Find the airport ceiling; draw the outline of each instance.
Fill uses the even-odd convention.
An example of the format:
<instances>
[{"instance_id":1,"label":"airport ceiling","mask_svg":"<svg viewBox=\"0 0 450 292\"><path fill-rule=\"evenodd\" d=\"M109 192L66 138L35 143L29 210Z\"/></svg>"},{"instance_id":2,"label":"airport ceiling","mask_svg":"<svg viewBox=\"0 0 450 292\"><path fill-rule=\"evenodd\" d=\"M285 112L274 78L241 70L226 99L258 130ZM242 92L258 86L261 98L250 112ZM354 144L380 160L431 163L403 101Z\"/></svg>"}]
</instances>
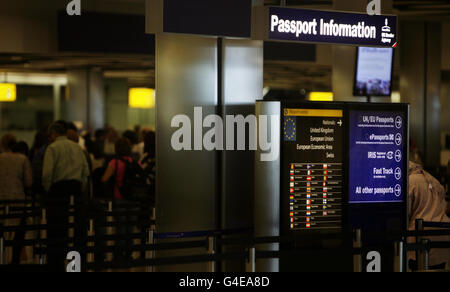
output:
<instances>
[{"instance_id":1,"label":"airport ceiling","mask_svg":"<svg viewBox=\"0 0 450 292\"><path fill-rule=\"evenodd\" d=\"M393 0L393 5L394 9L398 11L402 15L409 13L415 12L426 13L440 13L440 14L444 12L449 13L450 11L450 0ZM330 0L284 0L286 4L288 6L325 6L332 7L334 1ZM279 5L283 0L264 0L265 5Z\"/></svg>"},{"instance_id":2,"label":"airport ceiling","mask_svg":"<svg viewBox=\"0 0 450 292\"><path fill-rule=\"evenodd\" d=\"M154 55L134 54L136 55L126 54L75 53L61 53L50 55L28 54L0 54L0 71L61 73L69 69L86 68L100 68L105 72L105 76L109 78L127 78L130 86L154 86L155 74L155 60ZM264 85L273 88L317 90L331 90L332 68L328 65L321 65L307 62L265 61ZM416 1L404 0L393 0L395 13L404 18L428 18L432 20L450 20L450 0L421 0ZM286 0L286 5L290 6L311 7L326 9L332 8L332 0ZM281 0L264 0L266 5L279 5ZM134 0L138 5L143 5L144 1Z\"/></svg>"}]
</instances>

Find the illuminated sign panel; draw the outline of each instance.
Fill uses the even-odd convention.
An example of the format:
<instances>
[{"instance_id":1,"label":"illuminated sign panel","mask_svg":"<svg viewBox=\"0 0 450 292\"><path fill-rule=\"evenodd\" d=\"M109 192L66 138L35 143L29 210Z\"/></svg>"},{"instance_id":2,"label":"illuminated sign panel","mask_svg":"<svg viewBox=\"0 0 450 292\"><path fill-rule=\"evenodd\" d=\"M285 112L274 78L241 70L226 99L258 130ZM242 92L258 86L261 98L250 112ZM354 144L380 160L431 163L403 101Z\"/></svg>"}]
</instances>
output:
<instances>
[{"instance_id":1,"label":"illuminated sign panel","mask_svg":"<svg viewBox=\"0 0 450 292\"><path fill-rule=\"evenodd\" d=\"M298 9L279 7L269 7L269 40L293 41L317 43L327 43L370 46L389 47L393 47L397 41L397 16L384 16L378 15L370 16L366 14L351 13Z\"/></svg>"},{"instance_id":2,"label":"illuminated sign panel","mask_svg":"<svg viewBox=\"0 0 450 292\"><path fill-rule=\"evenodd\" d=\"M358 47L358 49L355 79L354 90L354 96L391 96L392 80L392 73L394 57L394 49L390 48Z\"/></svg>"},{"instance_id":3,"label":"illuminated sign panel","mask_svg":"<svg viewBox=\"0 0 450 292\"><path fill-rule=\"evenodd\" d=\"M16 90L16 86L15 84L7 83L0 83L0 102L12 102L16 101L17 96Z\"/></svg>"},{"instance_id":4,"label":"illuminated sign panel","mask_svg":"<svg viewBox=\"0 0 450 292\"><path fill-rule=\"evenodd\" d=\"M147 109L156 107L155 106L155 91L154 89L144 88L131 88L129 91L129 106L132 108L147 108Z\"/></svg>"},{"instance_id":5,"label":"illuminated sign panel","mask_svg":"<svg viewBox=\"0 0 450 292\"><path fill-rule=\"evenodd\" d=\"M284 108L282 122L283 159L283 187L282 202L285 213L289 215L284 219L284 229L291 231L314 230L340 230L342 226L343 180L343 135L344 131L343 110L337 109Z\"/></svg>"},{"instance_id":6,"label":"illuminated sign panel","mask_svg":"<svg viewBox=\"0 0 450 292\"><path fill-rule=\"evenodd\" d=\"M405 196L406 184L405 178L408 174L405 164L406 154L404 150L406 134L405 129L405 123L406 119L404 113L400 112L378 112L350 111L350 134L349 199L350 203L375 203L402 202Z\"/></svg>"},{"instance_id":7,"label":"illuminated sign panel","mask_svg":"<svg viewBox=\"0 0 450 292\"><path fill-rule=\"evenodd\" d=\"M339 103L300 103L285 101L282 106L281 113L281 215L280 224L282 234L301 233L316 230L320 232L329 232L343 230L347 228L356 229L360 228L373 229L389 227L398 229L405 225L406 219L408 168L409 110L408 105Z\"/></svg>"}]
</instances>

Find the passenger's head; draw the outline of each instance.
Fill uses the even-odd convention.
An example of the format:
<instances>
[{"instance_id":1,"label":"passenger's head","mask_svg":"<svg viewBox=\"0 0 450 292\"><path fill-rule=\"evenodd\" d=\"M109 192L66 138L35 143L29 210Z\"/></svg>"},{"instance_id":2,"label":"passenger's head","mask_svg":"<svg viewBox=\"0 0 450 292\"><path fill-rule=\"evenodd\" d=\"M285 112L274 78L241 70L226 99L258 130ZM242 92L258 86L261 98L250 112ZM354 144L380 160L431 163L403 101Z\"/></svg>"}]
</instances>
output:
<instances>
[{"instance_id":1,"label":"passenger's head","mask_svg":"<svg viewBox=\"0 0 450 292\"><path fill-rule=\"evenodd\" d=\"M132 152L130 141L126 138L121 138L117 140L115 144L115 154L119 157L124 157L131 156Z\"/></svg>"},{"instance_id":2,"label":"passenger's head","mask_svg":"<svg viewBox=\"0 0 450 292\"><path fill-rule=\"evenodd\" d=\"M146 133L144 137L144 152L148 154L150 158L154 158L155 156L156 141L156 137L155 132L151 131L150 131Z\"/></svg>"},{"instance_id":3,"label":"passenger's head","mask_svg":"<svg viewBox=\"0 0 450 292\"><path fill-rule=\"evenodd\" d=\"M67 138L72 141L76 143L79 143L79 137L78 133L74 130L73 129L69 129L68 131L67 129Z\"/></svg>"},{"instance_id":4,"label":"passenger's head","mask_svg":"<svg viewBox=\"0 0 450 292\"><path fill-rule=\"evenodd\" d=\"M47 131L43 130L40 131L35 134L34 142L32 148L36 150L37 149L39 149L45 145L48 144L48 139L49 139Z\"/></svg>"},{"instance_id":5,"label":"passenger's head","mask_svg":"<svg viewBox=\"0 0 450 292\"><path fill-rule=\"evenodd\" d=\"M9 134L5 134L1 139L1 147L3 152L10 152L12 147L13 147L16 142L16 138L14 135L7 133Z\"/></svg>"},{"instance_id":6,"label":"passenger's head","mask_svg":"<svg viewBox=\"0 0 450 292\"><path fill-rule=\"evenodd\" d=\"M139 138L137 133L133 131L129 130L128 130L123 133L123 137L128 139L131 144L134 145L139 143Z\"/></svg>"},{"instance_id":7,"label":"passenger's head","mask_svg":"<svg viewBox=\"0 0 450 292\"><path fill-rule=\"evenodd\" d=\"M71 130L77 132L78 134L78 129L74 123L72 122L67 122L66 125L66 129L67 131Z\"/></svg>"},{"instance_id":8,"label":"passenger's head","mask_svg":"<svg viewBox=\"0 0 450 292\"><path fill-rule=\"evenodd\" d=\"M95 131L95 138L98 142L99 141L105 140L107 133L108 132L104 129L99 129Z\"/></svg>"},{"instance_id":9,"label":"passenger's head","mask_svg":"<svg viewBox=\"0 0 450 292\"><path fill-rule=\"evenodd\" d=\"M139 134L141 130L141 126L139 125L135 125L134 130L135 133Z\"/></svg>"},{"instance_id":10,"label":"passenger's head","mask_svg":"<svg viewBox=\"0 0 450 292\"><path fill-rule=\"evenodd\" d=\"M50 125L48 130L49 140L51 143L55 141L56 139L57 138L61 136L66 136L66 130L60 123L56 122Z\"/></svg>"},{"instance_id":11,"label":"passenger's head","mask_svg":"<svg viewBox=\"0 0 450 292\"><path fill-rule=\"evenodd\" d=\"M58 124L62 126L66 132L68 128L68 123L66 121L62 120L57 120L59 121L55 121L54 124Z\"/></svg>"},{"instance_id":12,"label":"passenger's head","mask_svg":"<svg viewBox=\"0 0 450 292\"><path fill-rule=\"evenodd\" d=\"M13 153L17 153L22 154L26 156L28 156L29 152L29 148L27 143L23 141L21 141L14 144L11 149Z\"/></svg>"},{"instance_id":13,"label":"passenger's head","mask_svg":"<svg viewBox=\"0 0 450 292\"><path fill-rule=\"evenodd\" d=\"M110 142L114 142L118 140L118 134L116 130L114 128L108 127L107 129L106 140L108 140Z\"/></svg>"}]
</instances>

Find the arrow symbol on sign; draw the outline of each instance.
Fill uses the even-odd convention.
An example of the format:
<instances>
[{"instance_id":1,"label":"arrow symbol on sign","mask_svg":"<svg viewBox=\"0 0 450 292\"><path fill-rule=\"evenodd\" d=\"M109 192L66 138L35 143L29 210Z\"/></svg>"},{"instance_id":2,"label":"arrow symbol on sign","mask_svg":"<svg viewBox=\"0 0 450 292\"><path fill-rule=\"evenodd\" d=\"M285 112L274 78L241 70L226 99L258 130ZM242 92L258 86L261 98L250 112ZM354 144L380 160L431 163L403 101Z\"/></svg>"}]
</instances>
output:
<instances>
[{"instance_id":1,"label":"arrow symbol on sign","mask_svg":"<svg viewBox=\"0 0 450 292\"><path fill-rule=\"evenodd\" d=\"M342 126L343 122L342 124L342 120L338 120L340 121L336 124L340 125L338 126Z\"/></svg>"}]
</instances>

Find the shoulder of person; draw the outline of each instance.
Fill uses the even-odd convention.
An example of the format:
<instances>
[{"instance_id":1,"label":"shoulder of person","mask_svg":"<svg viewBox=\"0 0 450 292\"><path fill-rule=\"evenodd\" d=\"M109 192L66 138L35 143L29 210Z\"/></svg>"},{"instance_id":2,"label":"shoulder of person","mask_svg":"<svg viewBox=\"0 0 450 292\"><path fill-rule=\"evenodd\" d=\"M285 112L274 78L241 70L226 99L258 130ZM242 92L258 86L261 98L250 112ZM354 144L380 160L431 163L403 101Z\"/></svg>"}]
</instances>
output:
<instances>
[{"instance_id":1,"label":"shoulder of person","mask_svg":"<svg viewBox=\"0 0 450 292\"><path fill-rule=\"evenodd\" d=\"M413 186L428 185L427 181L424 174L422 173L415 173L409 175L409 184L410 188Z\"/></svg>"}]
</instances>

